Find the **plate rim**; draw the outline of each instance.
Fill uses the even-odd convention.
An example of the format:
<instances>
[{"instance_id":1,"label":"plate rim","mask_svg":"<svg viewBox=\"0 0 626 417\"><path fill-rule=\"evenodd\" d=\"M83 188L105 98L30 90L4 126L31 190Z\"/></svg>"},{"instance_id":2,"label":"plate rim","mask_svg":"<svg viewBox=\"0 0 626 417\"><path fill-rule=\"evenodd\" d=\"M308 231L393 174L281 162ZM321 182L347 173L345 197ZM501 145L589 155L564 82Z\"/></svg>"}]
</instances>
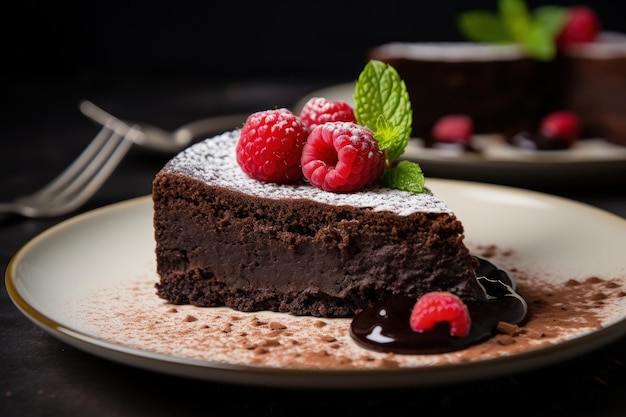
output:
<instances>
[{"instance_id":1,"label":"plate rim","mask_svg":"<svg viewBox=\"0 0 626 417\"><path fill-rule=\"evenodd\" d=\"M563 361L598 348L620 338L626 331L626 315L608 326L551 345L506 356L415 368L379 369L349 369L281 368L224 363L160 354L101 339L96 336L74 329L57 322L30 304L20 292L17 283L19 279L17 269L20 259L39 242L52 237L60 230L86 222L108 213L127 210L131 207L151 204L151 195L145 195L100 207L77 215L54 225L30 239L11 257L5 272L5 284L10 298L15 305L29 320L48 333L65 343L100 357L127 365L168 374L198 379L250 385L260 385L280 387L311 388L327 387L335 389L422 386L430 386L472 381L506 375ZM430 179L436 183L461 186L466 185L493 188L503 192L521 192L572 204L589 209L621 221L626 221L620 216L588 204L540 192L501 185L459 180ZM476 370L481 370L480 375L476 375Z\"/></svg>"}]
</instances>

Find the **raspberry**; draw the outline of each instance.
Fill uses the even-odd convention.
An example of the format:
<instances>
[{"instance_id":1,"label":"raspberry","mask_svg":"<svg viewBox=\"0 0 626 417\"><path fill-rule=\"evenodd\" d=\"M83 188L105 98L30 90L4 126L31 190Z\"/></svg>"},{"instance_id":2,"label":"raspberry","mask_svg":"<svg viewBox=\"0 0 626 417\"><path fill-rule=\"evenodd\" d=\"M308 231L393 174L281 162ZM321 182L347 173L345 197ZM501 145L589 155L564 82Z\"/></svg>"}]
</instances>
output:
<instances>
[{"instance_id":1,"label":"raspberry","mask_svg":"<svg viewBox=\"0 0 626 417\"><path fill-rule=\"evenodd\" d=\"M295 183L302 179L302 173L300 162L303 147L308 135L308 130L302 121L288 109L276 109L254 113L249 116L241 130L240 137L236 149L237 162L245 173L252 178L263 181L281 183Z\"/></svg>"},{"instance_id":2,"label":"raspberry","mask_svg":"<svg viewBox=\"0 0 626 417\"><path fill-rule=\"evenodd\" d=\"M311 184L323 190L337 192L346 192L357 191L379 178L383 173L385 161L385 153L380 150L371 130L352 122L328 122L318 126L311 132L303 150L301 162L304 176Z\"/></svg>"},{"instance_id":3,"label":"raspberry","mask_svg":"<svg viewBox=\"0 0 626 417\"><path fill-rule=\"evenodd\" d=\"M300 117L311 132L316 126L327 122L334 121L357 122L352 107L347 103L343 101L334 101L319 97L313 97L306 102L301 111Z\"/></svg>"},{"instance_id":4,"label":"raspberry","mask_svg":"<svg viewBox=\"0 0 626 417\"><path fill-rule=\"evenodd\" d=\"M431 292L422 296L416 303L413 308L410 318L410 325L413 331L422 333L426 331L434 329L437 323L442 322L448 322L449 326L449 335L457 337L465 337L469 334L471 326L471 319L467 307L459 297L449 292Z\"/></svg>"},{"instance_id":5,"label":"raspberry","mask_svg":"<svg viewBox=\"0 0 626 417\"><path fill-rule=\"evenodd\" d=\"M443 142L452 143L456 142L469 143L473 133L473 121L469 116L463 115L448 115L440 118L434 125L431 133L434 140Z\"/></svg>"},{"instance_id":6,"label":"raspberry","mask_svg":"<svg viewBox=\"0 0 626 417\"><path fill-rule=\"evenodd\" d=\"M571 44L592 42L595 41L601 31L601 25L597 16L591 8L584 6L577 6L569 8L568 16L565 24L557 36L556 41L557 46L560 47Z\"/></svg>"},{"instance_id":7,"label":"raspberry","mask_svg":"<svg viewBox=\"0 0 626 417\"><path fill-rule=\"evenodd\" d=\"M580 136L581 127L579 118L575 113L568 111L556 111L545 116L541 123L540 129L540 133L550 139L560 139L570 144L576 141Z\"/></svg>"}]
</instances>

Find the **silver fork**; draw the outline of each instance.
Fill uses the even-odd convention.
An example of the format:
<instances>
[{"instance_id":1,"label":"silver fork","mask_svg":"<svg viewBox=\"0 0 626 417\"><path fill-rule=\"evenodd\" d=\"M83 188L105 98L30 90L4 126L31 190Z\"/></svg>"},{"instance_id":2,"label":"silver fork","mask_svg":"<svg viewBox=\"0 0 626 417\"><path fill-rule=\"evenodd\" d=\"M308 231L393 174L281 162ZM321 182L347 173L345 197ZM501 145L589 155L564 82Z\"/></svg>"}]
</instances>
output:
<instances>
[{"instance_id":1,"label":"silver fork","mask_svg":"<svg viewBox=\"0 0 626 417\"><path fill-rule=\"evenodd\" d=\"M0 203L0 213L15 214L33 218L61 216L77 209L93 196L114 170L133 144L132 136L137 134L137 130L133 127L123 133L116 131L116 125L105 124L92 141L70 166L69 166L48 184L39 190L29 195L19 197L10 202Z\"/></svg>"},{"instance_id":2,"label":"silver fork","mask_svg":"<svg viewBox=\"0 0 626 417\"><path fill-rule=\"evenodd\" d=\"M221 133L225 131L240 128L250 114L237 114L208 117L190 122L180 126L173 131L167 131L155 126L145 123L125 121L117 118L88 100L83 100L79 107L82 113L97 123L103 125L107 123L117 124L116 130L127 131L132 124L138 132L133 138L136 145L142 149L172 155L181 151L196 141L207 138L213 134Z\"/></svg>"}]
</instances>

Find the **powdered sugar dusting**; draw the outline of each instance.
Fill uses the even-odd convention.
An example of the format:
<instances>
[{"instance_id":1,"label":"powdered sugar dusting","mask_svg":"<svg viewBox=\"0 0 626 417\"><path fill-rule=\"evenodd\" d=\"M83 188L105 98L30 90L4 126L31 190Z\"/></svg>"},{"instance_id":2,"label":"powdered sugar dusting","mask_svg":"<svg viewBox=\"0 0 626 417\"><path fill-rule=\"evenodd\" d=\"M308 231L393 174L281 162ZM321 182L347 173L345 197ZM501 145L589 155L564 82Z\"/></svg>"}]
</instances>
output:
<instances>
[{"instance_id":1,"label":"powdered sugar dusting","mask_svg":"<svg viewBox=\"0 0 626 417\"><path fill-rule=\"evenodd\" d=\"M472 61L511 60L523 58L527 57L522 47L518 45L510 44L484 44L469 42L439 42L425 43L403 42L393 42L376 47L373 51L378 59L403 58L410 58L415 60L432 61L446 61L450 62L463 61Z\"/></svg>"},{"instance_id":2,"label":"powdered sugar dusting","mask_svg":"<svg viewBox=\"0 0 626 417\"><path fill-rule=\"evenodd\" d=\"M568 55L576 57L595 59L626 59L626 35L620 33L610 32L603 32L595 42L584 43L568 45L565 50Z\"/></svg>"},{"instance_id":3,"label":"powdered sugar dusting","mask_svg":"<svg viewBox=\"0 0 626 417\"><path fill-rule=\"evenodd\" d=\"M210 184L261 197L274 199L293 198L310 199L320 203L340 206L347 205L363 208L370 208L375 211L390 211L403 216L419 212L452 213L451 209L438 197L427 193L417 194L376 186L354 193L339 193L327 192L309 185L286 185L262 182L248 177L241 169L236 161L235 150L240 131L236 130L203 141L193 145L176 156L163 168L164 172L180 173Z\"/></svg>"}]
</instances>

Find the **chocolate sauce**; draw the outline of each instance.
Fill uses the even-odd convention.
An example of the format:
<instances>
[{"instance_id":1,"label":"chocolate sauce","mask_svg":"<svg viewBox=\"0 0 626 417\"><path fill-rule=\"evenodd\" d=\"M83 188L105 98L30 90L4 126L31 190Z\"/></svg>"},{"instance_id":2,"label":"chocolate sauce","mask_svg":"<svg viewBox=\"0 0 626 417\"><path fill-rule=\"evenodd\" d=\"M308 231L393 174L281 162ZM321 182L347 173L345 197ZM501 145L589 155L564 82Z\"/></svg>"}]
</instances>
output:
<instances>
[{"instance_id":1,"label":"chocolate sauce","mask_svg":"<svg viewBox=\"0 0 626 417\"><path fill-rule=\"evenodd\" d=\"M541 150L545 151L554 150L564 150L570 148L571 144L567 141L559 137L551 138L539 133L532 134L525 131L512 136L509 141L511 145L521 149L532 150Z\"/></svg>"},{"instance_id":2,"label":"chocolate sauce","mask_svg":"<svg viewBox=\"0 0 626 417\"><path fill-rule=\"evenodd\" d=\"M460 350L483 341L493 336L497 325L500 321L517 324L524 320L527 313L527 305L523 298L515 292L515 283L507 273L485 259L476 257L479 262L476 272L477 279L484 290L484 297L467 304L472 323L469 336L461 338L450 336L448 324L444 322L439 324L431 331L420 333L412 330L409 323L410 315L416 299L400 295L390 297L374 307L366 309L357 315L351 323L351 336L359 345L373 350L406 354L424 354L441 353Z\"/></svg>"},{"instance_id":3,"label":"chocolate sauce","mask_svg":"<svg viewBox=\"0 0 626 417\"><path fill-rule=\"evenodd\" d=\"M433 149L445 152L453 153L478 152L476 148L473 147L471 143L462 141L454 142L447 142L439 141L431 138L427 138L429 139L424 140L424 147L426 148Z\"/></svg>"}]
</instances>

